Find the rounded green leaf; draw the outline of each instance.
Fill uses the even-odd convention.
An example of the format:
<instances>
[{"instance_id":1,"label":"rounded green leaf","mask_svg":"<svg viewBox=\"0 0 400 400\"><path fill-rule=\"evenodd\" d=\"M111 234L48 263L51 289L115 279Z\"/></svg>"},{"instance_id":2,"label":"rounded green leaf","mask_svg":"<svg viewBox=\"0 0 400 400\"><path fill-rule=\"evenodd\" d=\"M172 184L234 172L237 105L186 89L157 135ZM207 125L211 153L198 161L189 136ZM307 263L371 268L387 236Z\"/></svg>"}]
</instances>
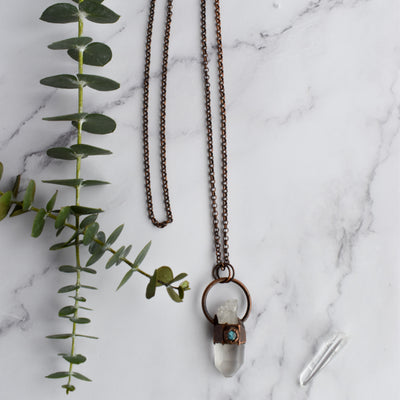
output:
<instances>
[{"instance_id":1,"label":"rounded green leaf","mask_svg":"<svg viewBox=\"0 0 400 400\"><path fill-rule=\"evenodd\" d=\"M73 266L67 265L63 265L58 268L59 270L60 271L66 273L74 273L78 271L78 268L77 268Z\"/></svg>"},{"instance_id":2,"label":"rounded green leaf","mask_svg":"<svg viewBox=\"0 0 400 400\"><path fill-rule=\"evenodd\" d=\"M70 318L69 318L71 322L78 324L86 324L91 322L90 319L82 317L76 318L72 317Z\"/></svg>"},{"instance_id":3,"label":"rounded green leaf","mask_svg":"<svg viewBox=\"0 0 400 400\"><path fill-rule=\"evenodd\" d=\"M79 286L75 285L68 285L63 287L58 290L58 293L66 293L72 291L73 291L79 288Z\"/></svg>"},{"instance_id":4,"label":"rounded green leaf","mask_svg":"<svg viewBox=\"0 0 400 400\"><path fill-rule=\"evenodd\" d=\"M75 75L61 74L60 75L52 76L44 78L39 82L42 84L48 86L57 88L72 89L79 88L80 86L80 82L76 76Z\"/></svg>"},{"instance_id":5,"label":"rounded green leaf","mask_svg":"<svg viewBox=\"0 0 400 400\"><path fill-rule=\"evenodd\" d=\"M82 124L82 129L87 132L95 134L106 134L114 132L116 128L116 122L111 118L107 116L100 114L89 114L84 118L84 122ZM73 122L73 124L76 128L78 126L78 122Z\"/></svg>"},{"instance_id":6,"label":"rounded green leaf","mask_svg":"<svg viewBox=\"0 0 400 400\"><path fill-rule=\"evenodd\" d=\"M66 316L75 313L77 309L73 306L66 306L59 310L58 316Z\"/></svg>"},{"instance_id":7,"label":"rounded green leaf","mask_svg":"<svg viewBox=\"0 0 400 400\"><path fill-rule=\"evenodd\" d=\"M69 376L69 372L65 371L66 372L58 372L51 374L45 377L48 378L53 379L64 378Z\"/></svg>"},{"instance_id":8,"label":"rounded green leaf","mask_svg":"<svg viewBox=\"0 0 400 400\"><path fill-rule=\"evenodd\" d=\"M68 3L57 3L47 8L43 13L40 18L42 20L47 22L56 23L65 23L78 22L79 18L78 14L79 12L77 7L72 5Z\"/></svg>"},{"instance_id":9,"label":"rounded green leaf","mask_svg":"<svg viewBox=\"0 0 400 400\"><path fill-rule=\"evenodd\" d=\"M83 51L83 63L87 65L98 66L103 66L107 64L111 60L112 56L112 52L109 46L103 43L98 42L94 42L86 46ZM79 55L80 51L79 48L74 47L69 49L68 53L70 57L79 62Z\"/></svg>"},{"instance_id":10,"label":"rounded green leaf","mask_svg":"<svg viewBox=\"0 0 400 400\"><path fill-rule=\"evenodd\" d=\"M173 278L173 272L170 267L166 266L161 266L163 267L158 268L157 277L158 281L157 286L161 286L163 284L168 284Z\"/></svg>"},{"instance_id":11,"label":"rounded green leaf","mask_svg":"<svg viewBox=\"0 0 400 400\"><path fill-rule=\"evenodd\" d=\"M51 148L47 150L47 155L52 158L66 160L76 160L77 158L76 154L69 148L63 147L57 147L55 148Z\"/></svg>"},{"instance_id":12,"label":"rounded green leaf","mask_svg":"<svg viewBox=\"0 0 400 400\"><path fill-rule=\"evenodd\" d=\"M99 209L86 207L80 206L72 206L70 207L72 212L75 216L87 215L92 214L97 214L101 212L103 212L103 210Z\"/></svg>"},{"instance_id":13,"label":"rounded green leaf","mask_svg":"<svg viewBox=\"0 0 400 400\"><path fill-rule=\"evenodd\" d=\"M62 357L67 361L73 364L80 364L85 362L86 361L86 357L80 354L73 355L73 356L66 354L61 354Z\"/></svg>"},{"instance_id":14,"label":"rounded green leaf","mask_svg":"<svg viewBox=\"0 0 400 400\"><path fill-rule=\"evenodd\" d=\"M95 90L102 91L110 91L115 90L120 88L120 84L115 81L111 80L111 79L96 75L81 74L77 74L78 80L78 87L80 85L87 86Z\"/></svg>"},{"instance_id":15,"label":"rounded green leaf","mask_svg":"<svg viewBox=\"0 0 400 400\"><path fill-rule=\"evenodd\" d=\"M99 224L96 222L94 222L86 228L83 238L83 244L87 246L88 245L92 242L96 235L99 229Z\"/></svg>"},{"instance_id":16,"label":"rounded green leaf","mask_svg":"<svg viewBox=\"0 0 400 400\"><path fill-rule=\"evenodd\" d=\"M146 298L148 299L153 298L156 292L157 282L157 270L155 270L153 275L150 279L148 286L147 284L146 293Z\"/></svg>"},{"instance_id":17,"label":"rounded green leaf","mask_svg":"<svg viewBox=\"0 0 400 400\"><path fill-rule=\"evenodd\" d=\"M179 294L175 292L175 290L171 287L167 287L167 291L169 295L172 300L178 303L182 302L182 300L179 295Z\"/></svg>"},{"instance_id":18,"label":"rounded green leaf","mask_svg":"<svg viewBox=\"0 0 400 400\"><path fill-rule=\"evenodd\" d=\"M89 156L102 155L107 155L112 154L112 152L108 150L93 146L85 144L75 144L77 145L72 145L71 148L77 156L85 157Z\"/></svg>"},{"instance_id":19,"label":"rounded green leaf","mask_svg":"<svg viewBox=\"0 0 400 400\"><path fill-rule=\"evenodd\" d=\"M11 207L12 193L13 192L9 191L5 193L0 197L0 221L4 219L8 214L9 211Z\"/></svg>"},{"instance_id":20,"label":"rounded green leaf","mask_svg":"<svg viewBox=\"0 0 400 400\"><path fill-rule=\"evenodd\" d=\"M92 38L88 37L84 37L82 36L80 37L76 37L54 42L48 46L49 49L56 50L64 50L75 49L81 47L86 47L91 41L92 43Z\"/></svg>"},{"instance_id":21,"label":"rounded green leaf","mask_svg":"<svg viewBox=\"0 0 400 400\"><path fill-rule=\"evenodd\" d=\"M90 215L86 217L85 217L80 224L80 228L84 229L86 227L96 221L96 220L98 216L96 215Z\"/></svg>"},{"instance_id":22,"label":"rounded green leaf","mask_svg":"<svg viewBox=\"0 0 400 400\"><path fill-rule=\"evenodd\" d=\"M23 211L27 211L30 207L34 199L36 187L36 186L35 182L32 179L29 183L24 196L23 203Z\"/></svg>"},{"instance_id":23,"label":"rounded green leaf","mask_svg":"<svg viewBox=\"0 0 400 400\"><path fill-rule=\"evenodd\" d=\"M46 210L49 212L53 210L55 205L56 200L58 193L58 191L56 191L52 197L48 202L46 206Z\"/></svg>"},{"instance_id":24,"label":"rounded green leaf","mask_svg":"<svg viewBox=\"0 0 400 400\"><path fill-rule=\"evenodd\" d=\"M37 212L37 213L34 219L31 235L31 236L36 238L39 237L43 230L45 222L46 210L42 208Z\"/></svg>"},{"instance_id":25,"label":"rounded green leaf","mask_svg":"<svg viewBox=\"0 0 400 400\"><path fill-rule=\"evenodd\" d=\"M87 19L93 22L100 23L104 23L104 24L117 22L120 16L108 8L96 1L90 0L85 0L79 4L80 10L84 12Z\"/></svg>"},{"instance_id":26,"label":"rounded green leaf","mask_svg":"<svg viewBox=\"0 0 400 400\"><path fill-rule=\"evenodd\" d=\"M65 223L67 219L71 212L71 210L69 206L67 206L61 208L59 213L56 218L55 224L55 228L58 229L60 229Z\"/></svg>"}]
</instances>

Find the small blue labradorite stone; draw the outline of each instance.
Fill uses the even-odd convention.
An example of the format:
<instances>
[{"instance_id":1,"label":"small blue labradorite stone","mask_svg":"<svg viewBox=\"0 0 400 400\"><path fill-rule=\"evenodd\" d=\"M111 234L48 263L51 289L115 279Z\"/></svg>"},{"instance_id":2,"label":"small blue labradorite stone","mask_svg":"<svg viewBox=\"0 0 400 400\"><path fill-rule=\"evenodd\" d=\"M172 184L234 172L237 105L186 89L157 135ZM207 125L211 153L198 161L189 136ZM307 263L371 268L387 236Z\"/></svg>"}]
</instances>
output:
<instances>
[{"instance_id":1,"label":"small blue labradorite stone","mask_svg":"<svg viewBox=\"0 0 400 400\"><path fill-rule=\"evenodd\" d=\"M236 340L237 336L236 332L234 330L230 330L227 335L227 337L229 341L233 341Z\"/></svg>"}]
</instances>

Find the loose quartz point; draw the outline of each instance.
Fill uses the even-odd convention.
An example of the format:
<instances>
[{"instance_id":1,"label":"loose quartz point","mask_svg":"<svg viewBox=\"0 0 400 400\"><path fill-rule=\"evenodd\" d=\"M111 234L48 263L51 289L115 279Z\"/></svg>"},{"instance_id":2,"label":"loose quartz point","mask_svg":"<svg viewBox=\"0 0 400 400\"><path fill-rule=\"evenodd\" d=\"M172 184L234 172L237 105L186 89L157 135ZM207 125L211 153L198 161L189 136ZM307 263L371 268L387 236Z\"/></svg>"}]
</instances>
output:
<instances>
[{"instance_id":1,"label":"loose quartz point","mask_svg":"<svg viewBox=\"0 0 400 400\"><path fill-rule=\"evenodd\" d=\"M214 359L216 368L226 377L232 377L240 368L244 361L244 344L214 343ZM228 300L218 308L217 315L218 324L233 324L231 325L239 324L239 319L237 315L238 302L236 300ZM226 337L228 341L235 341L237 338L237 332L233 329L226 331Z\"/></svg>"}]
</instances>

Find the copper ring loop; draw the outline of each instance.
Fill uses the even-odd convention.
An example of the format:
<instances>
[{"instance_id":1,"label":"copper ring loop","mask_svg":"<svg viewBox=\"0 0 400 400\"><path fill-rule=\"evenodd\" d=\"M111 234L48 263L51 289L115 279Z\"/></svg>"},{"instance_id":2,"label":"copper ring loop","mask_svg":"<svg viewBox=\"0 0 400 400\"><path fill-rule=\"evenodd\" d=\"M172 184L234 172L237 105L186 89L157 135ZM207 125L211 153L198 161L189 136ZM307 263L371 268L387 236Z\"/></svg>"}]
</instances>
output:
<instances>
[{"instance_id":1,"label":"copper ring loop","mask_svg":"<svg viewBox=\"0 0 400 400\"><path fill-rule=\"evenodd\" d=\"M227 283L226 278L220 278L212 281L206 288L203 293L202 298L202 306L203 312L207 319L214 325L214 319L208 311L206 304L207 297L209 292L213 286L219 283ZM246 297L247 301L247 307L246 311L244 315L241 319L241 321L245 321L248 317L250 313L252 303L250 294L246 286L240 281L232 278L229 282L232 282L239 286L243 291Z\"/></svg>"},{"instance_id":2,"label":"copper ring loop","mask_svg":"<svg viewBox=\"0 0 400 400\"><path fill-rule=\"evenodd\" d=\"M218 265L217 263L213 269L212 273L215 280L223 278L224 280L225 278L225 283L227 283L235 279L235 270L233 266L229 263L219 263ZM224 277L220 277L220 271L224 271L227 269L228 271L228 276Z\"/></svg>"}]
</instances>

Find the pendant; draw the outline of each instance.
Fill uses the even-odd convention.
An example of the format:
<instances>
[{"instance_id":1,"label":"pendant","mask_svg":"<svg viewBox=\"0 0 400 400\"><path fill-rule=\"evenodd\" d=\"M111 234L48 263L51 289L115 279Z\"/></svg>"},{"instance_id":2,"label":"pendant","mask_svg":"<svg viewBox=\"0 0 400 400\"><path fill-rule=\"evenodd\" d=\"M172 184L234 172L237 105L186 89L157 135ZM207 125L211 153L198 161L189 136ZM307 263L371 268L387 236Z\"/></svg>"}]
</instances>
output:
<instances>
[{"instance_id":1,"label":"pendant","mask_svg":"<svg viewBox=\"0 0 400 400\"><path fill-rule=\"evenodd\" d=\"M214 326L214 359L215 367L226 377L232 377L240 368L244 362L244 357L246 338L246 331L243 323L247 318L250 312L251 306L251 300L249 292L242 282L228 277L229 278L218 278L211 282L204 291L202 299L202 305L203 311L206 317ZM216 315L212 318L207 309L206 302L209 291L216 283L227 283L232 282L240 286L246 295L247 303L247 309L243 317L239 318L237 314L238 303L237 300L228 300L218 308Z\"/></svg>"}]
</instances>

